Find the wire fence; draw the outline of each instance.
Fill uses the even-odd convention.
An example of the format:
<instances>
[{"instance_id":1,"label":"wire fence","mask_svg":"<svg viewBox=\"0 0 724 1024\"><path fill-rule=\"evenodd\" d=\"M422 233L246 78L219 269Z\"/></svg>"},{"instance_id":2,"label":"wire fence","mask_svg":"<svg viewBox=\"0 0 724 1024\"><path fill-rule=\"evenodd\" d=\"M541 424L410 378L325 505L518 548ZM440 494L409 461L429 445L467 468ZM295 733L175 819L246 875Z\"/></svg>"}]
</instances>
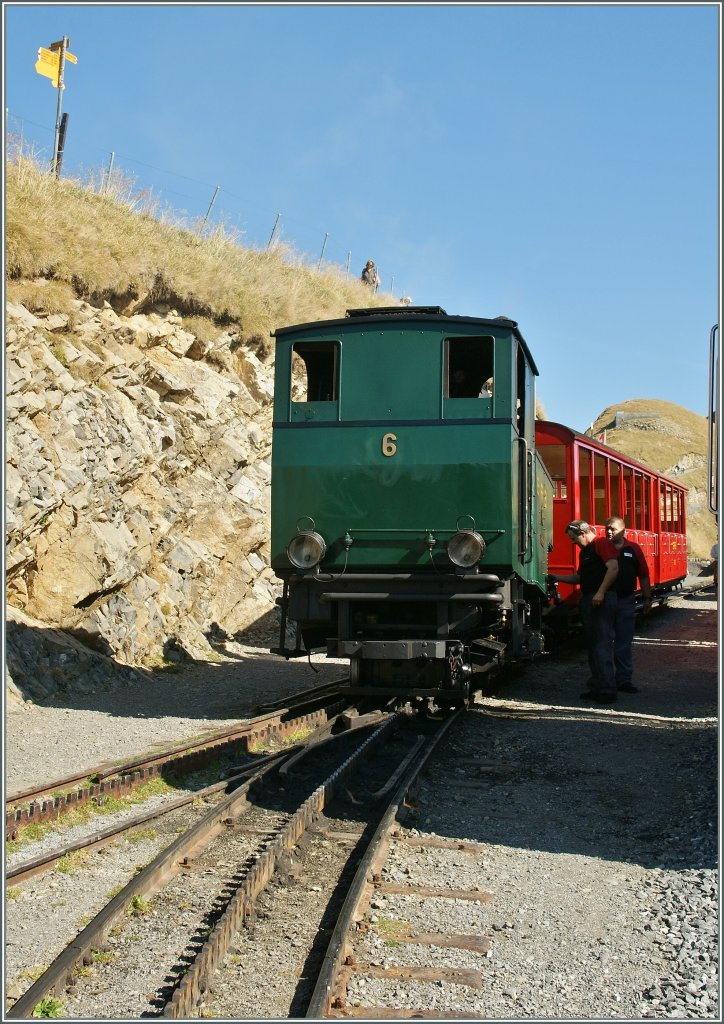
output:
<instances>
[{"instance_id":1,"label":"wire fence","mask_svg":"<svg viewBox=\"0 0 724 1024\"><path fill-rule=\"evenodd\" d=\"M252 198L239 195L220 184L213 184L141 161L127 154L111 151L104 154L99 150L97 164L93 167L78 166L68 177L94 192L111 194L134 210L201 235L220 229L231 235L238 245L251 249L271 249L283 243L285 250L293 252L304 265L320 270L325 266L341 270L345 278L357 279L360 272L353 269L353 250L339 245L330 232L320 231L301 218L262 208ZM5 109L7 152L32 156L41 166L46 162L51 172L55 127L41 124L18 116ZM395 276L390 276L387 292L395 296ZM309 241L306 247L298 245L301 237ZM397 287L401 301L406 293ZM366 258L357 260L364 267Z\"/></svg>"}]
</instances>

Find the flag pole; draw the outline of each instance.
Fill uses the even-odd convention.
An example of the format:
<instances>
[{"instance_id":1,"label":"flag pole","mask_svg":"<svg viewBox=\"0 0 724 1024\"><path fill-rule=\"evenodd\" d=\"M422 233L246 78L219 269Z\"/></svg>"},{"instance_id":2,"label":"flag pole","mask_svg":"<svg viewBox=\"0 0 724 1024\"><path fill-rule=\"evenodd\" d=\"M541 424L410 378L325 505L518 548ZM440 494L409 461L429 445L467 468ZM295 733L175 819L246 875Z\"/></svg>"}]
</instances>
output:
<instances>
[{"instance_id":1,"label":"flag pole","mask_svg":"<svg viewBox=\"0 0 724 1024\"><path fill-rule=\"evenodd\" d=\"M63 74L66 48L69 44L69 40L64 36L60 44L59 53L58 86L57 86L58 94L53 157L51 165L51 172L56 178L59 177L59 171L58 156L60 135L63 83Z\"/></svg>"},{"instance_id":2,"label":"flag pole","mask_svg":"<svg viewBox=\"0 0 724 1024\"><path fill-rule=\"evenodd\" d=\"M49 171L57 178L59 174L62 157L61 152L64 141L64 127L67 123L67 116L64 123L61 115L62 109L62 99L64 68L66 60L77 64L77 58L69 51L70 41L68 37L64 36L61 40L51 43L49 48L39 47L38 52L38 58L35 64L35 70L40 74L50 79L53 86L58 89L56 119L53 150L53 155Z\"/></svg>"}]
</instances>

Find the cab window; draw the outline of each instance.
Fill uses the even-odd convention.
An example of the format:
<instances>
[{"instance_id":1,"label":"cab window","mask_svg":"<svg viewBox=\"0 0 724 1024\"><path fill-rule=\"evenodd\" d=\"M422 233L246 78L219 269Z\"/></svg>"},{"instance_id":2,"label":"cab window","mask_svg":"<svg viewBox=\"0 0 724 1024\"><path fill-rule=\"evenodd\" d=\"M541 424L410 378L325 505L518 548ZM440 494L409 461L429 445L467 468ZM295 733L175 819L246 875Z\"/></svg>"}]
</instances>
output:
<instances>
[{"instance_id":1,"label":"cab window","mask_svg":"<svg viewBox=\"0 0 724 1024\"><path fill-rule=\"evenodd\" d=\"M291 394L294 403L330 402L338 400L339 380L339 344L335 342L296 342L292 350L292 373Z\"/></svg>"},{"instance_id":2,"label":"cab window","mask_svg":"<svg viewBox=\"0 0 724 1024\"><path fill-rule=\"evenodd\" d=\"M477 337L446 338L446 355L445 398L477 398L488 389L492 395L493 383L493 356L494 338L485 336ZM484 393L481 397L489 397Z\"/></svg>"}]
</instances>

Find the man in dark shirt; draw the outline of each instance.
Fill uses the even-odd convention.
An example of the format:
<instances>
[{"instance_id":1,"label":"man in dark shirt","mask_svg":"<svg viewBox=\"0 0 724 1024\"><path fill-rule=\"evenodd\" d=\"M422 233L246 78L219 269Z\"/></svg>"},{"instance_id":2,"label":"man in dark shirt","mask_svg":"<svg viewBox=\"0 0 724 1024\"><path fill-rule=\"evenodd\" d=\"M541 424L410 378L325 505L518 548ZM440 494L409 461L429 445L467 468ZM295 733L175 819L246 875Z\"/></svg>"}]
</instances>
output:
<instances>
[{"instance_id":1,"label":"man in dark shirt","mask_svg":"<svg viewBox=\"0 0 724 1024\"><path fill-rule=\"evenodd\" d=\"M610 541L605 538L598 538L589 523L583 520L574 520L566 527L566 534L579 548L578 572L570 575L549 575L550 581L579 584L581 589L580 611L587 643L589 665L591 672L590 689L581 694L581 698L600 704L609 704L617 699L612 638L616 611L617 597L614 585L619 572L618 554Z\"/></svg>"},{"instance_id":2,"label":"man in dark shirt","mask_svg":"<svg viewBox=\"0 0 724 1024\"><path fill-rule=\"evenodd\" d=\"M619 572L615 585L618 600L614 624L614 663L616 684L619 691L635 693L639 690L632 683L633 666L632 647L635 627L636 605L636 583L640 581L644 612L648 613L651 608L651 590L649 569L643 551L638 544L626 538L624 519L613 515L605 523L606 537L612 543L618 554Z\"/></svg>"}]
</instances>

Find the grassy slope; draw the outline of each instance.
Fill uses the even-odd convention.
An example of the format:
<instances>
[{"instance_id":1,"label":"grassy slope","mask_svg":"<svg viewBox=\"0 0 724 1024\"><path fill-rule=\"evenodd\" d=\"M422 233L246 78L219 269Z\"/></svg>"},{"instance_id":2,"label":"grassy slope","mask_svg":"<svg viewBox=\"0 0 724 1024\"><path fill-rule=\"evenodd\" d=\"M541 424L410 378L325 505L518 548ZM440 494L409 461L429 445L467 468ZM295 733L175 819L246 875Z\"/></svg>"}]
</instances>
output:
<instances>
[{"instance_id":1,"label":"grassy slope","mask_svg":"<svg viewBox=\"0 0 724 1024\"><path fill-rule=\"evenodd\" d=\"M676 479L689 489L688 498L689 511L687 532L690 557L707 559L710 549L716 538L716 525L713 517L707 508L707 468L708 426L705 418L674 403L655 399L633 399L607 407L594 423L594 436L605 428L607 445ZM624 420L618 428L612 427L618 411L636 418Z\"/></svg>"},{"instance_id":2,"label":"grassy slope","mask_svg":"<svg viewBox=\"0 0 724 1024\"><path fill-rule=\"evenodd\" d=\"M57 181L39 172L32 160L20 159L8 165L6 191L8 296L10 300L56 301L58 313L72 295L97 303L105 299L119 308L137 298L169 302L182 314L202 314L221 324L237 324L244 338L266 337L273 328L292 323L341 316L348 307L392 304L391 296L374 295L357 280L345 280L340 268L311 269L287 249L278 248L268 252L242 248L221 230L202 240L196 233L162 222L148 214L137 212L116 196L100 195L72 181ZM52 280L54 289L33 289L32 280L40 277Z\"/></svg>"}]
</instances>

